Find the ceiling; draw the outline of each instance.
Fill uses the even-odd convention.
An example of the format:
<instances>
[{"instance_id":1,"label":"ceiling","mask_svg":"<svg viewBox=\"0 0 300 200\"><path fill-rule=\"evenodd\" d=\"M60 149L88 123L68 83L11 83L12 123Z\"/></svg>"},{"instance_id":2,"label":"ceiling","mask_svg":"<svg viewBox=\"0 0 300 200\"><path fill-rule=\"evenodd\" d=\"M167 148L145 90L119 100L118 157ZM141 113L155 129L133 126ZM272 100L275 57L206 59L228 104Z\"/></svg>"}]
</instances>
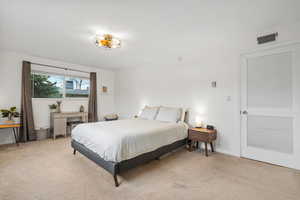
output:
<instances>
[{"instance_id":1,"label":"ceiling","mask_svg":"<svg viewBox=\"0 0 300 200\"><path fill-rule=\"evenodd\" d=\"M212 47L221 47L222 41L234 41L243 32L251 31L257 32L279 24L289 23L300 19L300 0L188 0L184 1L164 0L143 1L139 0L126 0L122 1L112 0L108 1L98 0L93 1L85 0L25 0L0 0L0 48L63 61L84 65L105 68L123 68L158 65L171 65L176 61L187 58L191 60L199 59L199 52ZM98 49L93 43L93 37L98 33L111 33L122 40L122 48L111 50Z\"/></svg>"}]
</instances>

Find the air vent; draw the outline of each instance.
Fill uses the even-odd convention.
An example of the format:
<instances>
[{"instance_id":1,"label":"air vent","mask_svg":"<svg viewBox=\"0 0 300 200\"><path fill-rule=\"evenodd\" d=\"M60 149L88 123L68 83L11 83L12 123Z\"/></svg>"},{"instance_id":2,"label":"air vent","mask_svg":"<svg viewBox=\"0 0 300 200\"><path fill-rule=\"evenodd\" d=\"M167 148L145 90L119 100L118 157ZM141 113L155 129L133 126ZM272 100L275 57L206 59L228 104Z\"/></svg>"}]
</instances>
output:
<instances>
[{"instance_id":1,"label":"air vent","mask_svg":"<svg viewBox=\"0 0 300 200\"><path fill-rule=\"evenodd\" d=\"M257 38L257 42L258 44L262 44L270 42L276 41L276 39L278 36L278 32L275 33L263 36Z\"/></svg>"}]
</instances>

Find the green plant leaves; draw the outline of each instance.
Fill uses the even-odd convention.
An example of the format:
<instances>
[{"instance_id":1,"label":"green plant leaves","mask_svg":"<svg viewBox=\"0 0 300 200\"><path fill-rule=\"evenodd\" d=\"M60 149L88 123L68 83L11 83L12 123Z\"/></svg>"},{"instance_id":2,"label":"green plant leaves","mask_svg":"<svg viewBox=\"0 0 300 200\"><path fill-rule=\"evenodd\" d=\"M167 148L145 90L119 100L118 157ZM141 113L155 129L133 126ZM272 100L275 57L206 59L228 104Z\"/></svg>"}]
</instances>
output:
<instances>
[{"instance_id":1,"label":"green plant leaves","mask_svg":"<svg viewBox=\"0 0 300 200\"><path fill-rule=\"evenodd\" d=\"M19 111L18 113L16 107L11 107L9 110L5 109L1 109L0 111L2 115L3 118L5 118L10 116L15 117L19 117L20 115Z\"/></svg>"}]
</instances>

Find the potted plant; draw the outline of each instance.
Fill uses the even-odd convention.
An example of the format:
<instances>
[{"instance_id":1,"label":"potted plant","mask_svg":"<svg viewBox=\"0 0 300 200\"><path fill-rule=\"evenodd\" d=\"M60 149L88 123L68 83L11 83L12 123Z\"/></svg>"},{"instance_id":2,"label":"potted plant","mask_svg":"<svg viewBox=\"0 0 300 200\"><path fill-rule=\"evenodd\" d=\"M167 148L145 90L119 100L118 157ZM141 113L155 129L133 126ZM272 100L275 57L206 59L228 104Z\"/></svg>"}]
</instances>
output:
<instances>
[{"instance_id":1,"label":"potted plant","mask_svg":"<svg viewBox=\"0 0 300 200\"><path fill-rule=\"evenodd\" d=\"M9 109L1 109L0 112L2 113L2 117L4 118L8 118L9 121L14 121L14 117L19 117L20 115L19 111L18 113L16 107L12 107Z\"/></svg>"},{"instance_id":2,"label":"potted plant","mask_svg":"<svg viewBox=\"0 0 300 200\"><path fill-rule=\"evenodd\" d=\"M49 106L51 114L53 112L57 112L57 104L52 104L50 105Z\"/></svg>"}]
</instances>

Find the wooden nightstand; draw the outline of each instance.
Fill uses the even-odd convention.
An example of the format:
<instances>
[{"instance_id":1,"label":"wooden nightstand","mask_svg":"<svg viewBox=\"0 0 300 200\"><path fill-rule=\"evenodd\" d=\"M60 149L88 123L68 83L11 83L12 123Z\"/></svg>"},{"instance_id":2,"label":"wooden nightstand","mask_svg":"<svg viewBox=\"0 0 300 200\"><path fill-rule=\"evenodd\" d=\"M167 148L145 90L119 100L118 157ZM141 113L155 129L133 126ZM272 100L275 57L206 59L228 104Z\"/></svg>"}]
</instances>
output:
<instances>
[{"instance_id":1,"label":"wooden nightstand","mask_svg":"<svg viewBox=\"0 0 300 200\"><path fill-rule=\"evenodd\" d=\"M207 145L207 143L210 143L211 148L212 152L214 152L213 141L215 141L217 137L217 131L215 130L209 130L205 128L190 128L188 131L188 139L191 140L190 147L189 145L189 149L191 152L196 142L197 143L197 147L199 142L204 142L205 144L205 155L208 156Z\"/></svg>"}]
</instances>

